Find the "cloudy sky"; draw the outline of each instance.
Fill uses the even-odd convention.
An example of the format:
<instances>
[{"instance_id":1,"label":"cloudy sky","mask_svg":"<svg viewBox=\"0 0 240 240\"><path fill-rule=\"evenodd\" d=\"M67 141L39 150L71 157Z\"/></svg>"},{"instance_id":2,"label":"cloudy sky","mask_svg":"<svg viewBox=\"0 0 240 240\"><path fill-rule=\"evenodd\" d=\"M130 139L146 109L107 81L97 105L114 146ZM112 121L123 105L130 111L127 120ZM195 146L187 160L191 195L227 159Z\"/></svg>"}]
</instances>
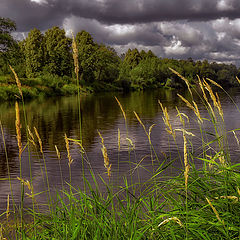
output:
<instances>
[{"instance_id":1,"label":"cloudy sky","mask_svg":"<svg viewBox=\"0 0 240 240\"><path fill-rule=\"evenodd\" d=\"M83 30L89 31L97 42L112 46L119 52L125 52L128 48L132 48L136 47L140 49L151 50L160 57L164 57L180 59L184 59L191 57L195 60L199 60L207 59L211 61L230 63L240 65L240 0L0 0L0 17L8 17L16 21L19 34L28 32L35 27L43 31L54 26L59 26L65 29L68 33L72 30L76 32Z\"/></svg>"}]
</instances>

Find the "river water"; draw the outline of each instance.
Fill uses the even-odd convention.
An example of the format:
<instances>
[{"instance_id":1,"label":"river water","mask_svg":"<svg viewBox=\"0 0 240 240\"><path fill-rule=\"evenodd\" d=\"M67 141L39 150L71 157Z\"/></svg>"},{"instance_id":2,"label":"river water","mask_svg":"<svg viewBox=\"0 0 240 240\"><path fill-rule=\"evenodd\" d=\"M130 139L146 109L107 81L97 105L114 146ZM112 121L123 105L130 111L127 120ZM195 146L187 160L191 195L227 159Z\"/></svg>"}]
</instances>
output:
<instances>
[{"instance_id":1,"label":"river water","mask_svg":"<svg viewBox=\"0 0 240 240\"><path fill-rule=\"evenodd\" d=\"M186 129L196 135L190 138L189 151L195 156L200 156L202 143L198 124L194 113L178 98L177 93L182 94L185 98L190 99L189 93L175 90L153 90L155 91L135 92L125 94L121 93L108 93L96 95L81 96L81 114L83 147L85 152L81 152L79 146L70 142L70 151L73 161L71 165L72 186L83 188L82 176L85 175L89 182L93 182L88 169L92 169L99 182L108 180L101 150L101 140L98 131L102 134L107 149L112 171L111 182L118 185L124 175L133 182L145 181L152 175L152 171L165 161L177 160L161 174L169 175L179 174L183 168L178 154L182 155L183 149L182 133L178 130L175 144L172 137L167 133L162 119L163 114L157 100L167 107L171 123L174 129L181 129L182 125L177 114L176 107L190 118L188 123L186 119ZM46 182L44 160L45 160L49 184L52 191L59 190L70 181L69 169L64 134L73 139L80 139L78 104L77 96L57 98L40 99L25 103L27 122L32 132L34 126L38 131L42 141L44 156L32 145L27 146L26 133L22 107L20 106L23 145L26 147L21 157L22 167L22 178L29 181L32 174L34 193L46 190ZM7 195L11 194L9 183L6 179L8 175L7 159L8 159L14 198L16 203L19 204L20 190L20 183L16 178L20 176L20 170L15 125L15 108L14 103L1 103L0 108L0 120L2 124L4 134L0 133L0 210L5 211ZM240 89L231 89L227 91L231 95L232 101L224 92L219 92L225 120L225 125L220 125L228 131L239 128L240 124L239 120L240 114L236 106L240 106ZM227 136L232 160L237 162L240 155L238 142L230 131ZM145 131L136 118L133 111L137 112L147 130L153 124L157 124L152 128L151 139L157 158L152 152ZM214 127L208 120L204 120L202 126L203 134L209 141L214 139ZM209 115L199 97L195 96L202 117L209 120ZM122 113L114 97L118 98L127 116L127 129ZM36 196L39 202L44 203L47 196L43 193ZM55 144L61 153L61 160L59 161L56 153ZM201 166L202 162L195 159L196 166ZM214 145L210 152L218 151ZM240 131L236 130L236 136L240 136ZM120 152L119 143L118 133L120 133ZM7 155L4 145L5 140ZM27 205L30 201L26 200Z\"/></svg>"}]
</instances>

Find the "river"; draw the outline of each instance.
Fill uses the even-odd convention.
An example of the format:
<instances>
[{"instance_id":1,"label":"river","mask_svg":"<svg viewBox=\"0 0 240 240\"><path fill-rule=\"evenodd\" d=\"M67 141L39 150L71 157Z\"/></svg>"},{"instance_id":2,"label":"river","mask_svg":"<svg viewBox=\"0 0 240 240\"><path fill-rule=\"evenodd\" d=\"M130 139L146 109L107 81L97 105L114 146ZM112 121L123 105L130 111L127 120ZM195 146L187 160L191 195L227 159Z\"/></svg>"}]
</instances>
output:
<instances>
[{"instance_id":1,"label":"river","mask_svg":"<svg viewBox=\"0 0 240 240\"><path fill-rule=\"evenodd\" d=\"M82 134L84 153L81 152L79 146L70 141L70 152L73 160L71 167L72 184L76 187L83 187L82 179L83 173L91 184L93 182L88 169L92 169L99 182L108 180L101 150L101 139L98 135L98 131L102 134L109 158L112 173L111 180L112 184L118 184L122 176L130 177L133 183L146 181L151 175L153 170L165 161L169 162L176 158L173 164L165 170L162 174L172 175L181 173L182 163L177 156L183 152L182 132L178 131L176 141L178 148L172 138L166 131L162 118L163 114L158 102L159 99L163 105L167 107L171 123L174 129L181 129L182 125L176 111L176 107L190 118L188 123L186 119L186 129L196 135L189 138L193 146L189 145L189 151L197 156L201 150L202 143L198 124L194 113L178 98L177 93L182 94L185 98L190 99L189 93L175 90L151 90L143 92L119 93L109 93L81 96L81 110ZM29 181L32 174L34 193L46 190L46 178L42 177L45 171L44 160L46 165L49 183L52 191L59 190L70 181L68 161L64 136L65 132L70 139L80 139L78 104L77 96L56 98L40 99L25 103L28 125L33 133L33 126L37 129L42 141L44 156L31 144L27 147L26 132L22 107L20 104L20 110L22 126L22 136L23 146L26 146L21 158L22 164L22 178ZM15 125L15 103L1 103L0 108L0 120L3 126L4 138L0 132L0 210L5 211L7 195L11 194L8 180L8 170L3 138L5 141L15 203L19 203L20 191L20 184L16 177L20 177L20 170ZM224 92L219 93L224 114L225 126L227 131L239 128L240 113L229 97ZM228 136L228 142L232 160L237 162L240 154L240 149L234 135L229 131ZM149 127L153 124L151 138L154 149L158 157L156 157L150 147L146 133L132 111L137 113L148 131ZM204 133L210 140L215 138L210 134L215 132L210 121L204 120L202 126ZM236 105L240 107L240 89L231 89L227 90ZM195 96L202 117L210 118L199 97ZM114 96L118 98L127 116L127 129L122 113ZM45 202L46 197L44 193L37 196L37 200L41 203ZM61 161L57 156L55 146L57 146L61 154ZM195 162L197 166L201 166L201 160ZM240 131L235 131L236 136L240 136ZM120 134L120 152L118 142ZM30 200L26 200L26 204L30 204Z\"/></svg>"}]
</instances>

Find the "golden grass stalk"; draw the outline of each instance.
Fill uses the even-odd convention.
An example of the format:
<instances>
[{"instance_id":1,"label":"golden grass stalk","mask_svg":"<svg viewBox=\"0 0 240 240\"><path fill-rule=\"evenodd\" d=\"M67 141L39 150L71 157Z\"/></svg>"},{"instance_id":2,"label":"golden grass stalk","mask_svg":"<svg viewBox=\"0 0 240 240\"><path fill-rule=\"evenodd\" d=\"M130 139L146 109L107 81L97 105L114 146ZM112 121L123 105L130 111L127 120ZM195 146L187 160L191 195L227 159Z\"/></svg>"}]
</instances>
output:
<instances>
[{"instance_id":1,"label":"golden grass stalk","mask_svg":"<svg viewBox=\"0 0 240 240\"><path fill-rule=\"evenodd\" d=\"M217 106L217 103L216 96L215 96L211 87L206 81L205 79L203 83L205 87L209 93L212 100L214 104L214 106Z\"/></svg>"},{"instance_id":2,"label":"golden grass stalk","mask_svg":"<svg viewBox=\"0 0 240 240\"><path fill-rule=\"evenodd\" d=\"M27 124L27 127L28 133L30 137L27 139L35 146L36 146L34 136L30 129L30 128Z\"/></svg>"},{"instance_id":3,"label":"golden grass stalk","mask_svg":"<svg viewBox=\"0 0 240 240\"><path fill-rule=\"evenodd\" d=\"M239 140L237 136L236 135L236 134L234 130L232 131L235 138L237 142L238 146L240 146Z\"/></svg>"},{"instance_id":4,"label":"golden grass stalk","mask_svg":"<svg viewBox=\"0 0 240 240\"><path fill-rule=\"evenodd\" d=\"M206 97L206 93L204 89L205 87L206 89L205 82L206 82L205 79L203 84L202 82L199 76L198 76L200 88L201 88L203 95L203 96L211 111L214 117L215 117L215 115L211 105L208 100L207 95Z\"/></svg>"},{"instance_id":5,"label":"golden grass stalk","mask_svg":"<svg viewBox=\"0 0 240 240\"><path fill-rule=\"evenodd\" d=\"M165 128L167 132L175 138L175 133L172 128L172 124L171 126L169 115L166 107L163 107L162 103L161 103L159 99L158 102L162 110L164 115L163 118L164 123L166 127L167 128Z\"/></svg>"},{"instance_id":6,"label":"golden grass stalk","mask_svg":"<svg viewBox=\"0 0 240 240\"><path fill-rule=\"evenodd\" d=\"M76 145L80 146L81 149L80 150L81 153L85 153L85 150L82 144L82 141L81 140L71 139L73 138L68 138L69 141L71 141Z\"/></svg>"},{"instance_id":7,"label":"golden grass stalk","mask_svg":"<svg viewBox=\"0 0 240 240\"><path fill-rule=\"evenodd\" d=\"M133 111L138 121L143 128L144 130L148 137L148 132L146 130L145 126L138 115L135 111Z\"/></svg>"},{"instance_id":8,"label":"golden grass stalk","mask_svg":"<svg viewBox=\"0 0 240 240\"><path fill-rule=\"evenodd\" d=\"M223 111L220 100L217 92L216 94L217 102L217 106L219 113L219 114L223 120Z\"/></svg>"},{"instance_id":9,"label":"golden grass stalk","mask_svg":"<svg viewBox=\"0 0 240 240\"><path fill-rule=\"evenodd\" d=\"M42 141L36 128L34 127L35 134L38 140L39 145L40 149L40 151L43 155Z\"/></svg>"},{"instance_id":10,"label":"golden grass stalk","mask_svg":"<svg viewBox=\"0 0 240 240\"><path fill-rule=\"evenodd\" d=\"M185 121L183 117L185 117L189 123L189 118L185 113L181 113L177 107L176 106L177 113L177 117L181 118L180 119L180 123L181 122L184 128L185 124Z\"/></svg>"},{"instance_id":11,"label":"golden grass stalk","mask_svg":"<svg viewBox=\"0 0 240 240\"><path fill-rule=\"evenodd\" d=\"M236 76L237 81L240 83L240 81L238 77Z\"/></svg>"},{"instance_id":12,"label":"golden grass stalk","mask_svg":"<svg viewBox=\"0 0 240 240\"><path fill-rule=\"evenodd\" d=\"M21 87L21 83L15 71L11 66L10 64L9 66L15 77L16 82L19 92L21 96L22 98L23 96L23 95Z\"/></svg>"},{"instance_id":13,"label":"golden grass stalk","mask_svg":"<svg viewBox=\"0 0 240 240\"><path fill-rule=\"evenodd\" d=\"M120 151L121 147L121 137L120 130L118 127L118 151Z\"/></svg>"},{"instance_id":14,"label":"golden grass stalk","mask_svg":"<svg viewBox=\"0 0 240 240\"><path fill-rule=\"evenodd\" d=\"M28 187L29 190L33 190L32 189L30 182L27 180L22 179L24 178L17 177L18 180L23 184Z\"/></svg>"},{"instance_id":15,"label":"golden grass stalk","mask_svg":"<svg viewBox=\"0 0 240 240\"><path fill-rule=\"evenodd\" d=\"M184 170L185 186L185 191L187 192L188 185L188 181L189 175L190 166L188 162L187 144L187 140L186 135L192 136L196 136L193 133L189 132L184 129L175 129L175 131L181 131L183 133L184 147Z\"/></svg>"},{"instance_id":16,"label":"golden grass stalk","mask_svg":"<svg viewBox=\"0 0 240 240\"><path fill-rule=\"evenodd\" d=\"M153 127L157 125L156 124L152 124L149 128L149 133L148 131L149 138L149 140L152 132Z\"/></svg>"},{"instance_id":17,"label":"golden grass stalk","mask_svg":"<svg viewBox=\"0 0 240 240\"><path fill-rule=\"evenodd\" d=\"M171 217L171 218L166 219L159 224L158 227L159 227L166 224L167 223L171 221L176 222L179 226L183 227L183 225L179 218L175 217Z\"/></svg>"},{"instance_id":18,"label":"golden grass stalk","mask_svg":"<svg viewBox=\"0 0 240 240\"><path fill-rule=\"evenodd\" d=\"M203 121L200 114L197 104L196 105L195 101L193 101L194 106L195 110L196 111L194 111L196 116L198 117L199 121L203 122Z\"/></svg>"},{"instance_id":19,"label":"golden grass stalk","mask_svg":"<svg viewBox=\"0 0 240 240\"><path fill-rule=\"evenodd\" d=\"M75 69L74 68L76 76L78 79L79 68L78 53L77 45L74 37L74 35L72 32L72 38L73 38L72 42L73 56L74 63Z\"/></svg>"},{"instance_id":20,"label":"golden grass stalk","mask_svg":"<svg viewBox=\"0 0 240 240\"><path fill-rule=\"evenodd\" d=\"M216 86L223 90L222 86L215 82L215 81L208 78L206 78L206 79Z\"/></svg>"},{"instance_id":21,"label":"golden grass stalk","mask_svg":"<svg viewBox=\"0 0 240 240\"><path fill-rule=\"evenodd\" d=\"M210 206L215 214L217 218L220 223L224 224L224 223L223 219L222 221L216 209L212 204L210 200L207 198L206 199L207 201Z\"/></svg>"},{"instance_id":22,"label":"golden grass stalk","mask_svg":"<svg viewBox=\"0 0 240 240\"><path fill-rule=\"evenodd\" d=\"M129 143L133 151L134 148L135 150L135 146L133 142L130 138L126 138L126 139Z\"/></svg>"},{"instance_id":23,"label":"golden grass stalk","mask_svg":"<svg viewBox=\"0 0 240 240\"><path fill-rule=\"evenodd\" d=\"M189 101L179 94L177 94L180 99L184 102L186 103L187 107L188 107L194 111L195 111L195 108L194 107Z\"/></svg>"},{"instance_id":24,"label":"golden grass stalk","mask_svg":"<svg viewBox=\"0 0 240 240\"><path fill-rule=\"evenodd\" d=\"M169 69L183 80L186 84L188 88L189 93L190 91L190 93L192 97L192 92L190 88L189 81L179 73L175 70L169 67Z\"/></svg>"},{"instance_id":25,"label":"golden grass stalk","mask_svg":"<svg viewBox=\"0 0 240 240\"><path fill-rule=\"evenodd\" d=\"M59 151L56 145L55 144L55 148L57 156L60 161L61 157L61 156Z\"/></svg>"},{"instance_id":26,"label":"golden grass stalk","mask_svg":"<svg viewBox=\"0 0 240 240\"><path fill-rule=\"evenodd\" d=\"M223 112L220 100L218 95L216 92L216 97L214 94L212 89L208 83L204 80L203 84L205 88L206 88L209 93L214 105L218 110L219 114L223 120ZM214 118L216 119L215 113L214 112L212 108L210 103L208 102L207 102L210 109L212 113Z\"/></svg>"},{"instance_id":27,"label":"golden grass stalk","mask_svg":"<svg viewBox=\"0 0 240 240\"><path fill-rule=\"evenodd\" d=\"M70 153L69 140L67 137L66 133L65 132L64 139L65 137L65 142L67 151L69 163L68 162L69 166L70 167L73 161L73 160Z\"/></svg>"},{"instance_id":28,"label":"golden grass stalk","mask_svg":"<svg viewBox=\"0 0 240 240\"><path fill-rule=\"evenodd\" d=\"M115 97L115 98L122 112L123 116L125 120L126 123L126 115L125 111L124 111L122 106L120 102L116 96Z\"/></svg>"},{"instance_id":29,"label":"golden grass stalk","mask_svg":"<svg viewBox=\"0 0 240 240\"><path fill-rule=\"evenodd\" d=\"M180 131L184 133L182 134L188 135L194 137L196 136L194 134L190 132L185 130L186 129L180 128L182 129L175 129L175 131Z\"/></svg>"},{"instance_id":30,"label":"golden grass stalk","mask_svg":"<svg viewBox=\"0 0 240 240\"><path fill-rule=\"evenodd\" d=\"M207 103L208 103L208 99L205 92L203 84L199 76L197 75L199 81L199 85L202 91L203 95L204 98Z\"/></svg>"},{"instance_id":31,"label":"golden grass stalk","mask_svg":"<svg viewBox=\"0 0 240 240\"><path fill-rule=\"evenodd\" d=\"M200 114L197 104L196 104L194 100L193 102L194 106L186 99L182 96L179 94L177 94L180 99L184 102L186 103L187 107L188 107L193 110L195 114L201 123L203 122L203 121Z\"/></svg>"},{"instance_id":32,"label":"golden grass stalk","mask_svg":"<svg viewBox=\"0 0 240 240\"><path fill-rule=\"evenodd\" d=\"M239 198L236 196L221 196L219 197L215 197L215 199L227 199L231 200L235 203L239 201Z\"/></svg>"},{"instance_id":33,"label":"golden grass stalk","mask_svg":"<svg viewBox=\"0 0 240 240\"><path fill-rule=\"evenodd\" d=\"M151 142L151 138L150 138L153 127L157 124L152 124L149 128L148 133L145 126L136 112L134 110L134 113L138 121L143 128L148 138L150 145L153 144Z\"/></svg>"},{"instance_id":34,"label":"golden grass stalk","mask_svg":"<svg viewBox=\"0 0 240 240\"><path fill-rule=\"evenodd\" d=\"M18 145L19 151L19 158L20 158L23 151L21 137L21 129L20 114L18 102L16 102L15 105L16 119L15 123L17 138Z\"/></svg>"},{"instance_id":35,"label":"golden grass stalk","mask_svg":"<svg viewBox=\"0 0 240 240\"><path fill-rule=\"evenodd\" d=\"M107 170L108 177L110 178L111 176L111 168L112 164L110 164L108 155L107 150L107 149L104 144L104 140L100 132L98 130L98 133L101 139L101 143L102 147L101 149L104 160L104 166Z\"/></svg>"},{"instance_id":36,"label":"golden grass stalk","mask_svg":"<svg viewBox=\"0 0 240 240\"><path fill-rule=\"evenodd\" d=\"M34 190L33 192L33 187L29 181L27 180L25 180L22 178L17 177L17 178L23 185L28 186L26 187L30 190L30 194L26 193L27 196L31 198L35 201Z\"/></svg>"}]
</instances>

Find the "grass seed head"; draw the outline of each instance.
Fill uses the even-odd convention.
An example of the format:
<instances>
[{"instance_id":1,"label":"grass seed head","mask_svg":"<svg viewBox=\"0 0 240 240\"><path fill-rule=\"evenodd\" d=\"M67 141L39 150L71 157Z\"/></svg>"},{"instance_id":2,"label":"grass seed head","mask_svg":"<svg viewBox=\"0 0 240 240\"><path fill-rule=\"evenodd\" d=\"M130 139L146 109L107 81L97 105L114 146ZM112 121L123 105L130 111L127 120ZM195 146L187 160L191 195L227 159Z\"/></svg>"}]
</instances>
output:
<instances>
[{"instance_id":1,"label":"grass seed head","mask_svg":"<svg viewBox=\"0 0 240 240\"><path fill-rule=\"evenodd\" d=\"M166 219L159 224L158 227L159 227L166 224L167 223L171 221L176 222L179 226L183 227L183 225L179 218L175 217L171 217L171 218Z\"/></svg>"},{"instance_id":2,"label":"grass seed head","mask_svg":"<svg viewBox=\"0 0 240 240\"><path fill-rule=\"evenodd\" d=\"M107 149L104 144L104 139L99 131L98 132L98 133L101 139L101 143L102 147L101 149L104 160L104 166L107 170L108 177L110 178L111 176L111 168L112 164L110 164L109 158L108 156Z\"/></svg>"},{"instance_id":3,"label":"grass seed head","mask_svg":"<svg viewBox=\"0 0 240 240\"><path fill-rule=\"evenodd\" d=\"M169 67L169 69L183 80L186 84L188 88L189 93L190 91L190 93L192 97L192 92L190 88L189 81L179 73L173 69Z\"/></svg>"},{"instance_id":4,"label":"grass seed head","mask_svg":"<svg viewBox=\"0 0 240 240\"><path fill-rule=\"evenodd\" d=\"M115 97L115 98L122 112L123 116L125 120L126 123L126 115L125 111L124 111L122 106L120 102L116 96Z\"/></svg>"},{"instance_id":5,"label":"grass seed head","mask_svg":"<svg viewBox=\"0 0 240 240\"><path fill-rule=\"evenodd\" d=\"M23 97L22 88L21 87L21 83L15 71L11 66L10 64L9 66L15 77L16 82L19 92L21 96L22 97Z\"/></svg>"},{"instance_id":6,"label":"grass seed head","mask_svg":"<svg viewBox=\"0 0 240 240\"><path fill-rule=\"evenodd\" d=\"M121 147L121 137L120 130L118 127L118 151L120 151Z\"/></svg>"},{"instance_id":7,"label":"grass seed head","mask_svg":"<svg viewBox=\"0 0 240 240\"><path fill-rule=\"evenodd\" d=\"M69 164L68 162L69 166L70 167L73 161L73 160L70 153L69 141L67 137L66 132L64 136L65 140L66 148L68 156Z\"/></svg>"},{"instance_id":8,"label":"grass seed head","mask_svg":"<svg viewBox=\"0 0 240 240\"><path fill-rule=\"evenodd\" d=\"M208 78L205 79L207 80L216 86L223 90L222 86L221 86L213 80L212 80Z\"/></svg>"},{"instance_id":9,"label":"grass seed head","mask_svg":"<svg viewBox=\"0 0 240 240\"><path fill-rule=\"evenodd\" d=\"M35 146L36 146L34 136L30 129L29 125L27 125L27 127L28 133L30 137L27 139Z\"/></svg>"},{"instance_id":10,"label":"grass seed head","mask_svg":"<svg viewBox=\"0 0 240 240\"><path fill-rule=\"evenodd\" d=\"M163 112L163 120L166 127L166 131L175 138L175 132L174 132L171 124L170 121L169 115L166 107L163 107L162 103L161 103L159 99L158 102Z\"/></svg>"},{"instance_id":11,"label":"grass seed head","mask_svg":"<svg viewBox=\"0 0 240 240\"><path fill-rule=\"evenodd\" d=\"M19 158L20 158L23 151L21 137L21 130L20 115L19 106L17 101L15 104L16 119L15 123L17 138L18 145L19 151Z\"/></svg>"},{"instance_id":12,"label":"grass seed head","mask_svg":"<svg viewBox=\"0 0 240 240\"><path fill-rule=\"evenodd\" d=\"M73 37L72 41L73 57L75 69L74 68L76 76L78 79L79 68L78 53L77 45L74 37L74 35L72 32L72 39Z\"/></svg>"},{"instance_id":13,"label":"grass seed head","mask_svg":"<svg viewBox=\"0 0 240 240\"><path fill-rule=\"evenodd\" d=\"M210 200L207 198L206 199L207 201L210 206L215 214L217 219L219 219L217 220L223 224L224 223L221 219L216 209L212 204Z\"/></svg>"},{"instance_id":14,"label":"grass seed head","mask_svg":"<svg viewBox=\"0 0 240 240\"><path fill-rule=\"evenodd\" d=\"M38 132L35 126L34 128L35 134L38 140L40 149L40 151L43 155L42 141Z\"/></svg>"},{"instance_id":15,"label":"grass seed head","mask_svg":"<svg viewBox=\"0 0 240 240\"><path fill-rule=\"evenodd\" d=\"M61 158L61 156L59 151L56 145L55 144L55 148L58 159L59 161Z\"/></svg>"}]
</instances>

